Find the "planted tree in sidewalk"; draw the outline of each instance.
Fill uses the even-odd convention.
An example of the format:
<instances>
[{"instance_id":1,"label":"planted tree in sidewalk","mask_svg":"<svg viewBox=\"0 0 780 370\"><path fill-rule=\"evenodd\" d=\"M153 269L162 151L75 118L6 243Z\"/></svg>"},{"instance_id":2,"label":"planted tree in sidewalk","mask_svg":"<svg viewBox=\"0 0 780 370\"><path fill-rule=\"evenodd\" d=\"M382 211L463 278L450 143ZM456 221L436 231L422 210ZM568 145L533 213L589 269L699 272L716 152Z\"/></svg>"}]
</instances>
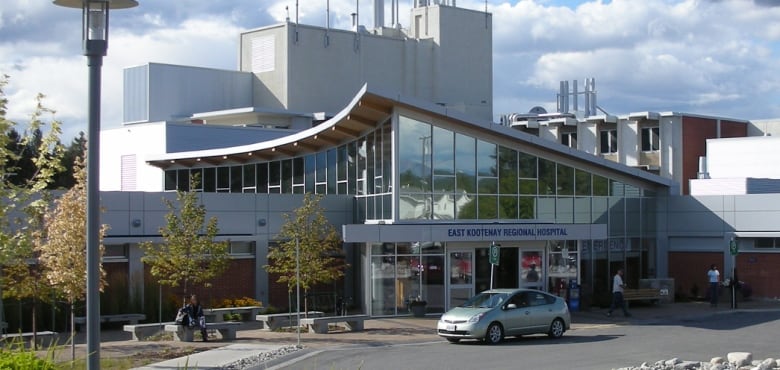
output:
<instances>
[{"instance_id":1,"label":"planted tree in sidewalk","mask_svg":"<svg viewBox=\"0 0 780 370\"><path fill-rule=\"evenodd\" d=\"M229 263L229 242L215 240L219 230L216 216L206 220L206 208L200 201L199 193L191 190L197 188L199 181L197 175L190 178L189 191L177 191L176 202L166 199L162 199L169 211L165 216L166 225L158 230L165 242L157 244L148 241L140 244L146 255L141 260L150 266L150 273L157 279L159 284L174 287L182 286L185 299L190 285L210 286L210 281L224 272Z\"/></svg>"},{"instance_id":2,"label":"planted tree in sidewalk","mask_svg":"<svg viewBox=\"0 0 780 370\"><path fill-rule=\"evenodd\" d=\"M62 171L61 159L63 154L63 147L58 140L61 133L60 122L53 118L55 112L43 105L44 95L38 94L36 107L18 145L12 145L10 138L15 131L15 123L7 119L5 115L8 101L3 92L3 88L8 82L8 76L1 76L0 81L0 163L0 263L3 273L0 280L3 296L21 300L32 299L32 319L33 343L37 340L36 314L39 302L49 300L52 296L52 287L43 276L43 270L38 260L39 254L37 247L43 244L47 237L43 219L53 198L49 189L56 175ZM27 156L30 160L23 170L19 166L19 160L24 157L22 153L11 150L13 148L31 152ZM43 119L44 114L52 117L47 124Z\"/></svg>"},{"instance_id":3,"label":"planted tree in sidewalk","mask_svg":"<svg viewBox=\"0 0 780 370\"><path fill-rule=\"evenodd\" d=\"M306 193L302 205L291 214L283 214L284 223L277 237L279 241L278 247L271 248L268 253L269 264L263 267L270 273L278 274L277 282L287 284L289 295L298 284L304 290L304 312L308 312L308 301L305 297L309 290L316 284L333 282L344 275L344 270L350 266L344 259L341 238L334 226L325 218L324 209L320 203L322 196Z\"/></svg>"},{"instance_id":4,"label":"planted tree in sidewalk","mask_svg":"<svg viewBox=\"0 0 780 370\"><path fill-rule=\"evenodd\" d=\"M46 280L55 288L57 295L65 299L70 308L71 356L75 360L75 343L74 339L75 329L74 319L75 315L74 311L75 303L84 300L86 296L87 267L86 256L86 204L87 200L86 181L86 171L84 157L79 157L73 170L75 178L75 185L56 200L54 209L45 215L45 226L47 238L37 249ZM102 241L108 226L104 224L99 231L99 255L102 262L104 248ZM106 284L105 273L101 262L99 268L100 273L99 286L101 292Z\"/></svg>"}]
</instances>

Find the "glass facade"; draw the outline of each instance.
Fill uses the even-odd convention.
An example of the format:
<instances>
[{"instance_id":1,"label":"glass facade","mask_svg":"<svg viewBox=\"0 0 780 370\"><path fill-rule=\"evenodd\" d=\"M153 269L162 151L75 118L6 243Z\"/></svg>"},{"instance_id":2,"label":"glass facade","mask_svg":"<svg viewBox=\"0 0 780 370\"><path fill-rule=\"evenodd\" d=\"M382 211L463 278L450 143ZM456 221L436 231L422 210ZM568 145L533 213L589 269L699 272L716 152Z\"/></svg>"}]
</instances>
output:
<instances>
[{"instance_id":1,"label":"glass facade","mask_svg":"<svg viewBox=\"0 0 780 370\"><path fill-rule=\"evenodd\" d=\"M617 268L625 268L627 284L635 286L640 278L655 277L655 193L615 180L562 161L543 157L506 144L460 132L401 114L350 142L318 152L296 157L254 163L199 168L166 170L164 179L166 191L186 190L190 177L197 173L203 180L196 190L206 192L350 194L354 196L357 221L438 222L519 222L561 224L607 224L607 240L548 240L545 245L514 243L502 251L502 258L516 261L502 267L507 287L522 285L558 292L568 280L581 284L584 304L609 296L611 276ZM369 242L363 252L368 280L365 301L372 316L407 314L409 300L426 299L428 312L442 312L459 299L486 286L485 247L465 244L410 240L404 243ZM532 268L540 277L528 278Z\"/></svg>"}]
</instances>

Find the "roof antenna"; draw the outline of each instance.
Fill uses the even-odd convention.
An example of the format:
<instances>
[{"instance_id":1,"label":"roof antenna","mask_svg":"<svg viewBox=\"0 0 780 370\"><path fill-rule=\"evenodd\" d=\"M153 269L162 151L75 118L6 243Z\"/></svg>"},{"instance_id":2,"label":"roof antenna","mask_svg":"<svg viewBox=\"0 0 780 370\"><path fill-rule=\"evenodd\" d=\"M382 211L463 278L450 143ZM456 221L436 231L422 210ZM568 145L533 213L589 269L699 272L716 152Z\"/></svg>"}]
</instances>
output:
<instances>
[{"instance_id":1,"label":"roof antenna","mask_svg":"<svg viewBox=\"0 0 780 370\"><path fill-rule=\"evenodd\" d=\"M296 0L295 7L295 44L297 44L299 40L298 26L299 20L298 18L299 14L299 4L298 0Z\"/></svg>"},{"instance_id":2,"label":"roof antenna","mask_svg":"<svg viewBox=\"0 0 780 370\"><path fill-rule=\"evenodd\" d=\"M330 20L329 13L330 9L329 8L330 0L326 0L326 27L324 39L324 46L327 47L329 46L329 38Z\"/></svg>"}]
</instances>

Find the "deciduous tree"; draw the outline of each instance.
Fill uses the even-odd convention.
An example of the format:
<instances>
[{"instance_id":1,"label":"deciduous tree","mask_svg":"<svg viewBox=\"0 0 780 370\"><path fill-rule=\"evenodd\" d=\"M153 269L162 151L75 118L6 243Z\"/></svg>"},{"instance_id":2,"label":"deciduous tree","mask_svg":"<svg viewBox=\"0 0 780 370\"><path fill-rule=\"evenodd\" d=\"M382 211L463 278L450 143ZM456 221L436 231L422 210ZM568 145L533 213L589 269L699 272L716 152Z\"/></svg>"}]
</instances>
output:
<instances>
[{"instance_id":1,"label":"deciduous tree","mask_svg":"<svg viewBox=\"0 0 780 370\"><path fill-rule=\"evenodd\" d=\"M35 318L39 300L48 300L51 296L51 286L43 279L36 249L47 238L44 226L44 216L52 199L52 195L48 190L56 174L62 170L61 163L63 148L59 141L61 133L60 122L53 118L55 112L43 105L44 96L40 93L37 97L37 104L20 142L19 148L34 152L27 172L20 172L17 163L22 154L9 149L11 140L9 135L14 129L15 123L7 119L5 115L8 102L3 90L8 81L8 76L1 76L0 83L0 164L0 263L3 269L0 285L3 289L3 297L12 297L20 300L31 299L33 303L32 310L32 323L33 337L35 341L36 323ZM48 123L43 120L44 115L50 116Z\"/></svg>"},{"instance_id":2,"label":"deciduous tree","mask_svg":"<svg viewBox=\"0 0 780 370\"><path fill-rule=\"evenodd\" d=\"M290 214L283 214L284 222L276 239L280 241L278 247L270 249L268 255L269 264L263 267L270 273L274 273L279 275L277 282L286 284L290 293L299 281L302 290L307 293L315 284L332 282L344 275L344 270L349 266L343 257L341 238L334 226L325 218L324 209L320 203L322 196L307 193L304 197L302 206ZM304 310L308 313L308 302L304 300Z\"/></svg>"},{"instance_id":3,"label":"deciduous tree","mask_svg":"<svg viewBox=\"0 0 780 370\"><path fill-rule=\"evenodd\" d=\"M86 296L87 265L86 258L86 204L87 200L85 163L83 157L77 159L73 172L76 180L75 185L56 200L54 209L45 215L45 230L48 237L38 248L39 259L48 283L53 286L57 294L65 299L70 306L71 338L71 355L75 360L75 343L72 338L75 332L74 321L74 309L75 303L84 300ZM99 254L101 261L104 250L102 241L108 226L104 224L99 231ZM100 274L99 287L101 292L106 284L105 279L105 272L101 263L99 267Z\"/></svg>"},{"instance_id":4,"label":"deciduous tree","mask_svg":"<svg viewBox=\"0 0 780 370\"><path fill-rule=\"evenodd\" d=\"M199 193L192 191L177 191L176 203L167 199L162 200L170 212L166 215L166 225L159 229L165 243L155 244L146 241L140 245L146 254L141 260L150 265L150 271L160 284L172 287L183 286L183 297L187 296L189 284L210 286L210 281L224 272L229 262L229 245L227 241L218 242L214 240L218 233L218 221L214 216L206 221L206 209L199 201ZM196 189L199 179L193 176L189 189Z\"/></svg>"}]
</instances>

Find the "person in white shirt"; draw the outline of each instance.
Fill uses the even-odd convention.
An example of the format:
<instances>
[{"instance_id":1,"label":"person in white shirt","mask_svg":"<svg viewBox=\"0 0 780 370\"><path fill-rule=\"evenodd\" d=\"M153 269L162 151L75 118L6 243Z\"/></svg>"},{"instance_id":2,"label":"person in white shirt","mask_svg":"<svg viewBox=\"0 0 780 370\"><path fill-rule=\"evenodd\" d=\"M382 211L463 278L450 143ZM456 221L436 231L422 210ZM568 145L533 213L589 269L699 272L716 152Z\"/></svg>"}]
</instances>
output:
<instances>
[{"instance_id":1,"label":"person in white shirt","mask_svg":"<svg viewBox=\"0 0 780 370\"><path fill-rule=\"evenodd\" d=\"M623 298L623 293L626 286L623 281L622 277L624 273L623 269L619 269L616 273L613 278L612 290L613 294L612 301L610 308L606 315L611 316L615 308L620 307L622 310L625 317L630 317L631 315L627 310L625 302Z\"/></svg>"},{"instance_id":2,"label":"person in white shirt","mask_svg":"<svg viewBox=\"0 0 780 370\"><path fill-rule=\"evenodd\" d=\"M710 286L710 299L711 307L716 307L718 300L718 291L720 280L720 274L715 264L712 264L709 271L707 273L708 278Z\"/></svg>"}]
</instances>

